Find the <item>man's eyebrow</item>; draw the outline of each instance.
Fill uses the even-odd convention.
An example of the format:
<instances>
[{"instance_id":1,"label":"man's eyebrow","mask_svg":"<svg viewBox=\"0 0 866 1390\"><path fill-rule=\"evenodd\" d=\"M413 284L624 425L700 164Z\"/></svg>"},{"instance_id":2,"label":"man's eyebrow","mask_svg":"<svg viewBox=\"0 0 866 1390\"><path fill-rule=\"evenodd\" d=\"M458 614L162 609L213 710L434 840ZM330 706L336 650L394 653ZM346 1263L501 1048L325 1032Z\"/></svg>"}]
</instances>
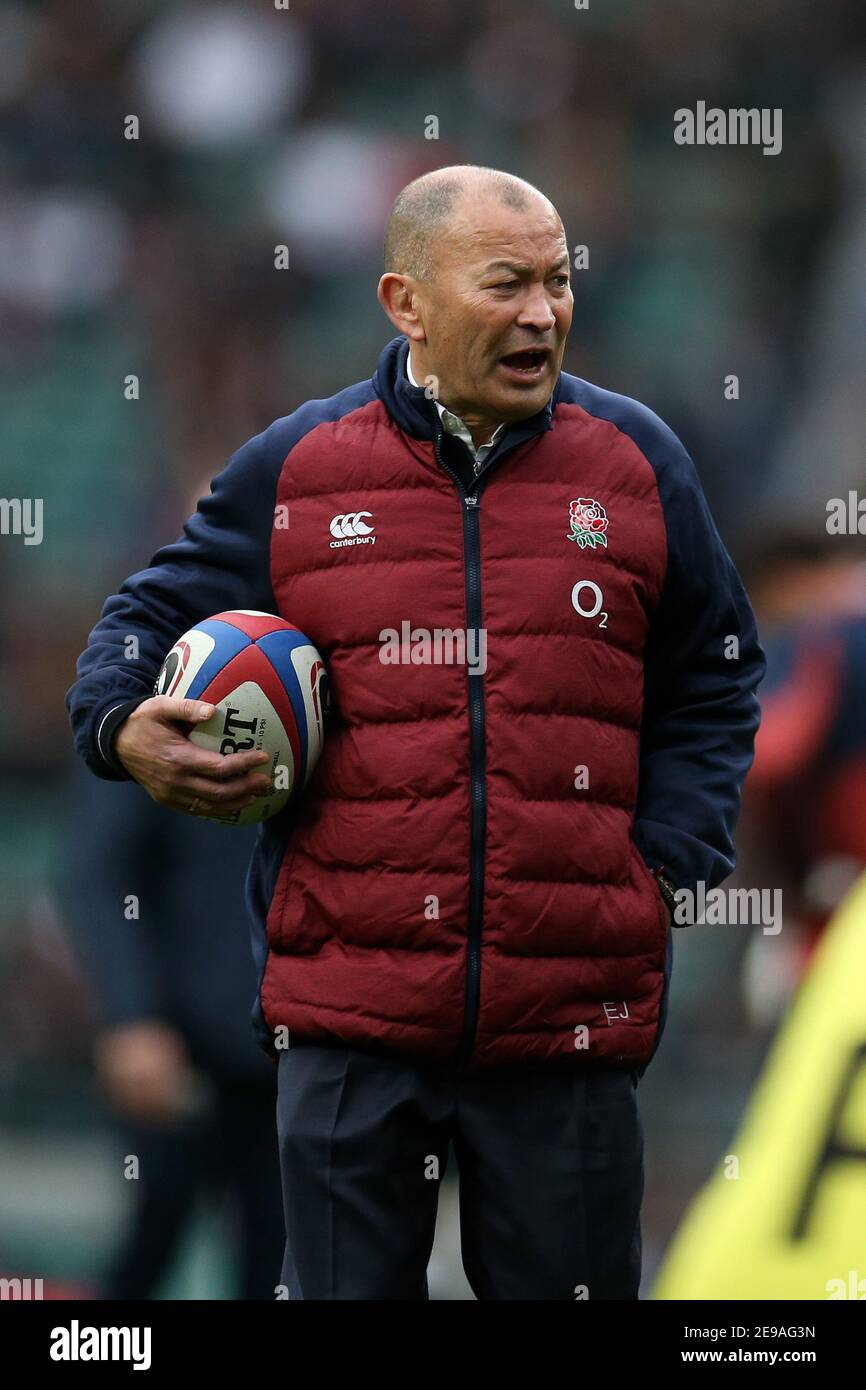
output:
<instances>
[{"instance_id":1,"label":"man's eyebrow","mask_svg":"<svg viewBox=\"0 0 866 1390\"><path fill-rule=\"evenodd\" d=\"M485 275L500 269L506 269L518 273L529 273L533 267L527 263L523 262L510 261L506 259L501 259L487 264L481 274ZM569 265L569 252L563 252L550 266L551 271L555 270L564 265Z\"/></svg>"}]
</instances>

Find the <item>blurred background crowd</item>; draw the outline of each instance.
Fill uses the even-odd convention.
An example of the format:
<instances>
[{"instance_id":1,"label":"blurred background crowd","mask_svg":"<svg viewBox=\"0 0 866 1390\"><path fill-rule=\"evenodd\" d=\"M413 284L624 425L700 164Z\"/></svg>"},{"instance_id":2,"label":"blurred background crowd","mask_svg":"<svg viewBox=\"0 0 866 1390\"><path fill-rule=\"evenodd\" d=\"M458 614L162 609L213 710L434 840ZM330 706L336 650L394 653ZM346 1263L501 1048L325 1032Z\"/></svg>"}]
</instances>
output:
<instances>
[{"instance_id":1,"label":"blurred background crowd","mask_svg":"<svg viewBox=\"0 0 866 1390\"><path fill-rule=\"evenodd\" d=\"M187 0L0 0L0 496L44 499L42 544L0 535L0 748L0 1273L31 1274L84 1297L119 1290L179 1297L268 1297L280 1198L267 1137L274 1078L246 1030L253 989L241 881L250 840L153 809L138 787L102 787L73 767L63 695L104 598L172 537L232 452L275 418L370 374L391 330L375 299L384 221L397 190L425 169L463 161L502 167L537 184L559 207L571 247L589 247L589 268L574 272L575 312L565 369L646 402L675 429L694 458L723 538L745 576L769 657L764 726L740 828L737 882L785 888L785 931L773 938L747 927L697 927L677 934L666 1039L641 1085L647 1168L643 1229L647 1290L676 1224L729 1138L823 924L866 860L866 575L858 537L827 538L826 501L866 485L866 8L848 0L596 0L584 11L565 0L290 0ZM696 104L783 110L783 152L675 144L674 110ZM468 1297L457 1250L452 1164L430 1280L433 1297ZM209 921L210 898L224 906L212 981L195 980L194 928ZM145 927L123 916L137 873L151 902ZM123 1157L146 1152L159 1183L125 1181ZM288 247L288 269L275 269L276 247ZM228 1019L215 1047L210 1018ZM200 886L217 862L225 879Z\"/></svg>"}]
</instances>

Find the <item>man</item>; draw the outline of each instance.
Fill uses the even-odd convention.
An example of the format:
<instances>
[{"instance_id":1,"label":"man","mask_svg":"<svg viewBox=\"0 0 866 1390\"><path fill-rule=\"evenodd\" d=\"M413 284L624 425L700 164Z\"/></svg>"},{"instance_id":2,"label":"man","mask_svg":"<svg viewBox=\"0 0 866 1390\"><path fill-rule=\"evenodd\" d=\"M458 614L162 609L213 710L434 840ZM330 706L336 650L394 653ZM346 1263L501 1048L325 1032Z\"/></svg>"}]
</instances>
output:
<instances>
[{"instance_id":1,"label":"man","mask_svg":"<svg viewBox=\"0 0 866 1390\"><path fill-rule=\"evenodd\" d=\"M499 171L461 165L427 174L400 193L389 221L379 299L399 334L384 350L373 378L301 407L247 443L230 461L178 540L106 602L68 698L78 748L96 775L135 778L163 805L204 814L240 809L265 785L253 752L219 759L191 746L176 725L211 713L197 701L148 698L163 655L187 626L225 607L282 613L313 639L328 663L335 708L323 758L300 806L263 825L247 882L261 972L255 1019L265 1048L283 1024L291 1044L279 1052L278 1113L287 1237L283 1278L289 1298L424 1298L439 1184L451 1139L460 1171L463 1266L479 1299L636 1299L639 1285L643 1134L634 1091L662 1033L671 967L670 905L674 888L719 883L735 864L731 838L759 719L755 690L764 666L749 602L710 517L693 464L674 435L644 406L560 372L573 307L566 236L554 206L532 186ZM443 632L485 660L434 660ZM127 633L139 635L139 661L123 660Z\"/></svg>"},{"instance_id":2,"label":"man","mask_svg":"<svg viewBox=\"0 0 866 1390\"><path fill-rule=\"evenodd\" d=\"M167 814L134 783L97 780L80 763L72 767L68 790L68 832L57 869L56 887L63 920L85 976L93 1011L95 1071L116 1123L107 1141L119 1171L130 1153L139 1158L138 1180L128 1182L124 1229L98 1284L101 1299L135 1300L154 1297L170 1272L200 1203L221 1205L225 1220L224 1242L236 1298L271 1300L283 1257L281 1185L273 1129L276 1075L251 1035L246 1013L256 979L244 930L244 878L256 834L254 827L220 825L187 816L182 820ZM206 922L212 954L202 960L201 923ZM141 910L138 918L126 920L131 896Z\"/></svg>"}]
</instances>

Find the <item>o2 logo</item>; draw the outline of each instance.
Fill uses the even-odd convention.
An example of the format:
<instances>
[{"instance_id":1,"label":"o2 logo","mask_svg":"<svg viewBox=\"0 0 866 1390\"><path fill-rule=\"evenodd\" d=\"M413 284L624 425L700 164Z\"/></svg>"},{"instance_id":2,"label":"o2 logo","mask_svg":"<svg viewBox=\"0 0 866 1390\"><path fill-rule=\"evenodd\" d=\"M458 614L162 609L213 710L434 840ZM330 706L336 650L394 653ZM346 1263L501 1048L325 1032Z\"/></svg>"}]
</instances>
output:
<instances>
[{"instance_id":1,"label":"o2 logo","mask_svg":"<svg viewBox=\"0 0 866 1390\"><path fill-rule=\"evenodd\" d=\"M598 626L604 629L607 625L608 613L602 609L603 599L602 589L594 582L589 580L581 580L574 584L571 593L571 601L574 608L579 615L588 619L599 617Z\"/></svg>"}]
</instances>

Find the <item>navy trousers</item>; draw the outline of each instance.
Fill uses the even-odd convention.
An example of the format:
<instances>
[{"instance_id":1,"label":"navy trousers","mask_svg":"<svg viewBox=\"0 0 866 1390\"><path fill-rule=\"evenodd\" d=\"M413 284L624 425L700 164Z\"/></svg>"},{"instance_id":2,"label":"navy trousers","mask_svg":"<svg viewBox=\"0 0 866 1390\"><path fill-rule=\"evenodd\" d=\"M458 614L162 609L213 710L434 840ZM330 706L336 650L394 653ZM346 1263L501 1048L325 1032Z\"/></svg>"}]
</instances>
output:
<instances>
[{"instance_id":1,"label":"navy trousers","mask_svg":"<svg viewBox=\"0 0 866 1390\"><path fill-rule=\"evenodd\" d=\"M138 1181L129 1183L134 1203L126 1231L100 1286L101 1299L128 1301L154 1298L177 1253L200 1198L228 1197L234 1207L231 1238L236 1290L234 1296L246 1300L272 1300L284 1250L280 1177L274 1146L274 1105L272 1085L233 1085L214 1078L215 1106L205 1115L167 1126L121 1123L115 1143L118 1154L138 1154L142 1173Z\"/></svg>"},{"instance_id":2,"label":"navy trousers","mask_svg":"<svg viewBox=\"0 0 866 1390\"><path fill-rule=\"evenodd\" d=\"M319 1300L427 1299L427 1268L434 1237L438 1193L451 1139L458 1170L462 1262L470 1285L478 1300L637 1299L641 1269L640 1207L643 1195L643 1131L636 1094L640 1072L593 1065L536 1064L481 1071L456 1071L353 1048L296 1041L279 1055L277 1114L287 1240L281 1279L290 1299Z\"/></svg>"}]
</instances>

